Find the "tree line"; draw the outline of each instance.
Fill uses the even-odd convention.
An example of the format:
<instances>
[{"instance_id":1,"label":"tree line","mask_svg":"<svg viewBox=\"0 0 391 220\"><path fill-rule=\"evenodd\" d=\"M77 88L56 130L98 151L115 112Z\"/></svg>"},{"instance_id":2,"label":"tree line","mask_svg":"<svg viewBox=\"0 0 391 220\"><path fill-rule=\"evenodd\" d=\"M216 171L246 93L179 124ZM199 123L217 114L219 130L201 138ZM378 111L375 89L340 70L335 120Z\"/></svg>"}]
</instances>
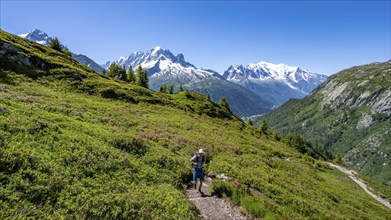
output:
<instances>
[{"instance_id":1,"label":"tree line","mask_svg":"<svg viewBox=\"0 0 391 220\"><path fill-rule=\"evenodd\" d=\"M112 63L107 71L105 70L102 71L102 74L111 78L112 78L126 82L132 83L143 87L148 88L148 82L149 82L147 70L143 68L142 67L141 65L137 67L136 74L133 70L133 68L131 64L126 72L126 70L125 66L120 66L114 63Z\"/></svg>"},{"instance_id":2,"label":"tree line","mask_svg":"<svg viewBox=\"0 0 391 220\"><path fill-rule=\"evenodd\" d=\"M103 75L113 78L117 80L120 80L138 85L143 87L148 88L148 75L147 70L142 68L140 64L140 66L138 66L136 73L134 73L133 68L131 64L127 72L125 66L120 66L114 63L109 66L108 71L104 70L102 72ZM62 44L57 37L55 37L49 42L48 46L53 49L60 52L64 53L67 57L72 57L72 54L67 47Z\"/></svg>"},{"instance_id":3,"label":"tree line","mask_svg":"<svg viewBox=\"0 0 391 220\"><path fill-rule=\"evenodd\" d=\"M297 134L293 134L288 133L288 134L279 135L276 131L269 127L264 117L263 117L261 122L257 130L259 131L261 135L271 136L275 140L282 142L286 144L290 147L294 148L303 154L307 154L312 157L316 159L320 159L330 160L334 158L330 151L327 150L323 147L318 144L314 145L310 141L306 140L303 136ZM342 164L340 155L337 154L335 160L336 163ZM249 126L253 127L254 125L251 119L249 118L246 123Z\"/></svg>"}]
</instances>

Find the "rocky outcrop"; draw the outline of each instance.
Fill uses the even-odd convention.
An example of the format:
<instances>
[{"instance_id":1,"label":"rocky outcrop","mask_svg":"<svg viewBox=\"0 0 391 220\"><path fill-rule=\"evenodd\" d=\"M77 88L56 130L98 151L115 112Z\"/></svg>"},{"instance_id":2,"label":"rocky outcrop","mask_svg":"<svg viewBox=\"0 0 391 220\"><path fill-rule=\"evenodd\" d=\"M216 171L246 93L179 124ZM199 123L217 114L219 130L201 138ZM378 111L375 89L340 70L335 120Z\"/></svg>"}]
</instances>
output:
<instances>
[{"instance_id":1,"label":"rocky outcrop","mask_svg":"<svg viewBox=\"0 0 391 220\"><path fill-rule=\"evenodd\" d=\"M390 167L391 145L391 97L391 61L382 63L375 63L349 68L331 76L309 96L301 100L293 101L277 109L267 116L268 124L283 133L299 133L312 142L321 145L335 153L341 153L343 162L350 167L368 176L376 176L384 180L391 185L391 171Z\"/></svg>"}]
</instances>

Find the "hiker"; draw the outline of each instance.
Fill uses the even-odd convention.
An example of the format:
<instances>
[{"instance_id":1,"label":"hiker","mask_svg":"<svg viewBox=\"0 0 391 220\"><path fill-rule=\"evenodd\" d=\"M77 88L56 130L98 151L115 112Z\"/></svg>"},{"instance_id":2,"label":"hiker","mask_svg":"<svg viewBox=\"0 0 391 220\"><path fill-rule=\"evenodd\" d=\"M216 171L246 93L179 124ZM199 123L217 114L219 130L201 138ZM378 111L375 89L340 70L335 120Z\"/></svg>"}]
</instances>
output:
<instances>
[{"instance_id":1,"label":"hiker","mask_svg":"<svg viewBox=\"0 0 391 220\"><path fill-rule=\"evenodd\" d=\"M202 188L202 184L204 180L204 170L203 168L205 160L205 153L203 149L199 149L198 153L191 158L192 163L193 167L193 175L194 189L197 189L197 178L199 178L200 182L198 191L201 193L202 193L201 188Z\"/></svg>"}]
</instances>

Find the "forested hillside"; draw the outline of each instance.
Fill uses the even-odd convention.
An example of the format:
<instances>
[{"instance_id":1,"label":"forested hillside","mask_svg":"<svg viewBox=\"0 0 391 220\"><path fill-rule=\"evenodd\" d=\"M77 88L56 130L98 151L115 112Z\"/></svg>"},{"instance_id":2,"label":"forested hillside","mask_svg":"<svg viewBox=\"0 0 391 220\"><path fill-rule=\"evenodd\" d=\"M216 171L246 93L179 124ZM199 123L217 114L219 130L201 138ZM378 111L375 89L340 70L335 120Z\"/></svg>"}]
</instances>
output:
<instances>
[{"instance_id":1,"label":"forested hillside","mask_svg":"<svg viewBox=\"0 0 391 220\"><path fill-rule=\"evenodd\" d=\"M281 133L297 133L302 135L313 143L318 144L332 151L334 155L338 153L342 156L342 161L348 166L364 174L385 181L389 187L391 183L391 166L390 162L391 148L391 61L381 63L374 63L366 65L353 67L342 71L332 76L309 96L301 100L291 100L281 107L266 115L267 122Z\"/></svg>"}]
</instances>

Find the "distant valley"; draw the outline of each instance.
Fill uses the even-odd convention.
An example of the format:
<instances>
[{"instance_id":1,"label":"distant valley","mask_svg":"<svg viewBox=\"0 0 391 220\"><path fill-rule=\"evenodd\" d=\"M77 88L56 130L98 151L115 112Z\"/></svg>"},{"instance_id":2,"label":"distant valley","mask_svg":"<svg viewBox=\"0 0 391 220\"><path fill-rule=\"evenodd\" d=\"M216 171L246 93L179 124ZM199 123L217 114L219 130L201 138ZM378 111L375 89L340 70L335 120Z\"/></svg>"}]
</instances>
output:
<instances>
[{"instance_id":1,"label":"distant valley","mask_svg":"<svg viewBox=\"0 0 391 220\"><path fill-rule=\"evenodd\" d=\"M391 185L391 165L390 161L391 149L391 61L380 63L374 63L350 68L333 75L308 96L300 100L291 100L285 104L266 115L267 122L281 133L299 133L315 144L320 144L334 153L342 155L342 161L348 166L365 175L377 178Z\"/></svg>"}]
</instances>

